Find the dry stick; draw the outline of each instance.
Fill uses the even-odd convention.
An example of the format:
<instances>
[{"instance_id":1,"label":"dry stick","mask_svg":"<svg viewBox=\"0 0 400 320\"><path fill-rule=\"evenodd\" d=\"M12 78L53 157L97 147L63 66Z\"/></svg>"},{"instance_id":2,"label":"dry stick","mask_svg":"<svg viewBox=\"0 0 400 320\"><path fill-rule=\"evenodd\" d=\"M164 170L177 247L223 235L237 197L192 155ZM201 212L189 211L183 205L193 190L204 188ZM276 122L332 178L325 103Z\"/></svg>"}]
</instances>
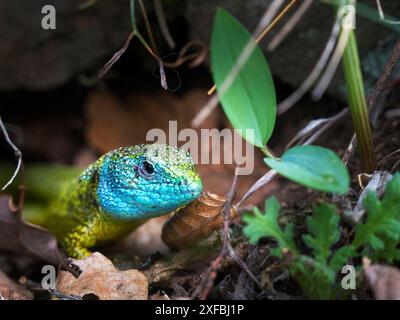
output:
<instances>
[{"instance_id":1,"label":"dry stick","mask_svg":"<svg viewBox=\"0 0 400 320\"><path fill-rule=\"evenodd\" d=\"M240 258L230 243L228 243L228 253L243 270L259 287L259 288L263 290L264 289L261 283L257 278L252 272L243 260L241 259Z\"/></svg>"},{"instance_id":2,"label":"dry stick","mask_svg":"<svg viewBox=\"0 0 400 320\"><path fill-rule=\"evenodd\" d=\"M163 9L161 0L153 0L156 16L162 35L163 34L164 38L168 45L171 50L175 48L175 42L171 34L167 24Z\"/></svg>"},{"instance_id":3,"label":"dry stick","mask_svg":"<svg viewBox=\"0 0 400 320\"><path fill-rule=\"evenodd\" d=\"M337 40L340 29L341 16L338 11L333 25L331 31L328 41L327 41L323 51L318 60L316 64L310 73L300 86L291 95L281 102L279 104L277 108L278 115L282 114L289 110L295 103L299 101L312 86L316 81L323 71L334 48Z\"/></svg>"},{"instance_id":4,"label":"dry stick","mask_svg":"<svg viewBox=\"0 0 400 320\"><path fill-rule=\"evenodd\" d=\"M135 36L135 32L131 32L128 37L123 46L123 47L116 52L114 54L106 63L101 69L98 73L98 79L102 79L104 76L109 70L119 59L122 55L127 49L128 48L131 41L134 37Z\"/></svg>"},{"instance_id":5,"label":"dry stick","mask_svg":"<svg viewBox=\"0 0 400 320\"><path fill-rule=\"evenodd\" d=\"M191 68L195 67L201 64L206 58L208 49L206 45L202 41L196 40L192 40L184 45L180 51L177 58L175 62L164 62L165 66L169 68L176 68L180 66L184 63L191 60L193 61L188 65L190 69ZM200 51L188 54L186 54L190 51L188 50L198 47Z\"/></svg>"},{"instance_id":6,"label":"dry stick","mask_svg":"<svg viewBox=\"0 0 400 320\"><path fill-rule=\"evenodd\" d=\"M370 92L367 97L367 101L369 113L375 112L377 101L384 89L387 88L388 84L390 81L391 75L398 62L400 59L400 39L395 45L384 68L383 72L377 81L374 87ZM354 134L342 158L345 165L347 166L353 155L357 145L356 136Z\"/></svg>"},{"instance_id":7,"label":"dry stick","mask_svg":"<svg viewBox=\"0 0 400 320\"><path fill-rule=\"evenodd\" d=\"M268 52L269 51L273 51L286 37L307 11L313 2L313 0L304 0L296 11L293 15L281 29L271 40L267 47Z\"/></svg>"},{"instance_id":8,"label":"dry stick","mask_svg":"<svg viewBox=\"0 0 400 320\"><path fill-rule=\"evenodd\" d=\"M4 135L5 139L9 146L13 149L15 157L17 158L17 165L15 170L12 176L9 180L2 188L2 190L4 190L13 182L16 177L22 166L22 155L21 151L17 148L10 138L2 120L0 115L0 128Z\"/></svg>"},{"instance_id":9,"label":"dry stick","mask_svg":"<svg viewBox=\"0 0 400 320\"><path fill-rule=\"evenodd\" d=\"M25 171L24 164L22 160L22 153L15 145L10 138L2 120L0 116L0 130L2 131L6 141L14 151L15 156L17 159L17 166L12 176L8 182L3 186L2 190L5 190L15 179L19 172L20 174L20 178L19 191L20 189L18 208L17 213L19 218L22 219L22 210L24 206L25 192Z\"/></svg>"},{"instance_id":10,"label":"dry stick","mask_svg":"<svg viewBox=\"0 0 400 320\"><path fill-rule=\"evenodd\" d=\"M229 248L229 235L230 215L230 211L232 207L232 203L234 199L236 192L237 183L239 167L235 167L235 173L234 178L229 192L225 201L223 209L224 222L223 226L223 246L218 256L212 261L208 275L204 282L203 292L201 293L200 298L202 300L206 300L212 288L214 283L217 276L217 271L220 264L222 260L227 252Z\"/></svg>"}]
</instances>

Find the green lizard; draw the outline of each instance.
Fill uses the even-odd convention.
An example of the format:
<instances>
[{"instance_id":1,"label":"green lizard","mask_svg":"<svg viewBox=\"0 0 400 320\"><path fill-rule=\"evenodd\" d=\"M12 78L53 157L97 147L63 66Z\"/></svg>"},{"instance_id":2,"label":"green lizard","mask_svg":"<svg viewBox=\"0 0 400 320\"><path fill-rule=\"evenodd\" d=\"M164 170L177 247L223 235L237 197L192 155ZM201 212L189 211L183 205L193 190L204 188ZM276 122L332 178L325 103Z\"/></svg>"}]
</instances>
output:
<instances>
[{"instance_id":1,"label":"green lizard","mask_svg":"<svg viewBox=\"0 0 400 320\"><path fill-rule=\"evenodd\" d=\"M200 195L202 188L202 182L194 167L192 160L188 152L178 148L156 144L120 148L105 154L80 174L76 168L58 167L51 169L41 166L33 167L27 170L26 179L27 195L36 196L41 202L46 201L46 206L38 208L26 207L24 214L25 220L42 226L54 233L67 254L71 257L80 259L90 255L90 248L100 243L118 238L133 230L149 218L167 214L188 204ZM47 176L54 177L53 182L46 177L50 169L54 173Z\"/></svg>"}]
</instances>

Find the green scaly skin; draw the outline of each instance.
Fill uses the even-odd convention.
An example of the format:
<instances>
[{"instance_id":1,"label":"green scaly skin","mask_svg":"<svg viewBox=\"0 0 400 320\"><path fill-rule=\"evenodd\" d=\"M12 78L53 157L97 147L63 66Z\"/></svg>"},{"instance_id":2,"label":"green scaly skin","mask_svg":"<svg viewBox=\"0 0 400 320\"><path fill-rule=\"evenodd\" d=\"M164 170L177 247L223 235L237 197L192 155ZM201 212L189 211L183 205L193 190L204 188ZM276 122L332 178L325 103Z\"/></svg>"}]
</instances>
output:
<instances>
[{"instance_id":1,"label":"green scaly skin","mask_svg":"<svg viewBox=\"0 0 400 320\"><path fill-rule=\"evenodd\" d=\"M42 226L54 233L67 254L71 257L81 259L91 254L89 248L101 243L116 239L125 235L139 226L149 218L169 213L186 205L198 197L202 189L201 179L196 172L190 155L185 151L170 146L153 144L121 148L110 152L101 157L80 174L76 169L61 167L51 169L56 179L45 179L46 171L43 167L33 168L27 171L27 195L31 194L42 202L47 201L45 208L31 210L27 207L24 216L28 221Z\"/></svg>"}]
</instances>

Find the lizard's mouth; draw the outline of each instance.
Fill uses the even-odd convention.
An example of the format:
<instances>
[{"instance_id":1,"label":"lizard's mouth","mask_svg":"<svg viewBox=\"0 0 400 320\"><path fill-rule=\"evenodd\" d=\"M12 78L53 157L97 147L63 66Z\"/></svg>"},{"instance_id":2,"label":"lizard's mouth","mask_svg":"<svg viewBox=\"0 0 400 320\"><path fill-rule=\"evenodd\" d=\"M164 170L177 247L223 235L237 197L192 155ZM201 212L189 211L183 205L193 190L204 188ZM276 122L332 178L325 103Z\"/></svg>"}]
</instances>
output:
<instances>
[{"instance_id":1,"label":"lizard's mouth","mask_svg":"<svg viewBox=\"0 0 400 320\"><path fill-rule=\"evenodd\" d=\"M197 180L199 181L195 181L188 184L187 187L190 194L193 198L193 200L197 198L200 194L202 190L202 185L201 180Z\"/></svg>"}]
</instances>

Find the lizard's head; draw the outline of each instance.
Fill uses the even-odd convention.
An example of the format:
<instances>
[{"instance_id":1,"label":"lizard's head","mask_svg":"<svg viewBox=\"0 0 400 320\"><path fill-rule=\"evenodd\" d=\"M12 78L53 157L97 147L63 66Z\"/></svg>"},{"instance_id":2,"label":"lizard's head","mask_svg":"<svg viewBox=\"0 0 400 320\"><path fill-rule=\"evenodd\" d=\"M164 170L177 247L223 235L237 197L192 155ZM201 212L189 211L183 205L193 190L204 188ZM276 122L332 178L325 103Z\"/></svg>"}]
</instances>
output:
<instances>
[{"instance_id":1,"label":"lizard's head","mask_svg":"<svg viewBox=\"0 0 400 320\"><path fill-rule=\"evenodd\" d=\"M202 190L202 182L195 170L191 156L187 151L166 145L155 144L121 148L110 152L102 157L99 173L99 181L97 193L100 205L104 211L118 218L125 219L138 219L158 216L172 211L189 203L198 197Z\"/></svg>"}]
</instances>

